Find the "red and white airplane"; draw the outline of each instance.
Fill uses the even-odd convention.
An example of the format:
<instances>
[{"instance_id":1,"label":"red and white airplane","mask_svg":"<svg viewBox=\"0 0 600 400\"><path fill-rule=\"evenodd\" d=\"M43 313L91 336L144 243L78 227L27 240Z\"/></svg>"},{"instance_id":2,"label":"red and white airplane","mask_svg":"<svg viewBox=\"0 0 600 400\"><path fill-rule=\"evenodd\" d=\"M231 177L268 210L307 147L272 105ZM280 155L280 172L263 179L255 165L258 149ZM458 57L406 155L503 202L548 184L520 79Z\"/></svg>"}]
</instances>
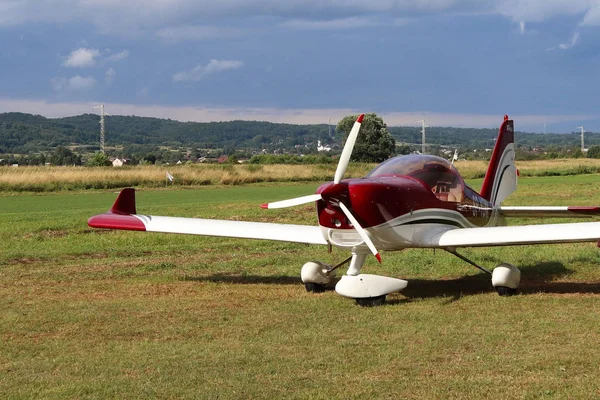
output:
<instances>
[{"instance_id":1,"label":"red and white airplane","mask_svg":"<svg viewBox=\"0 0 600 400\"><path fill-rule=\"evenodd\" d=\"M459 254L456 248L582 242L598 242L600 238L600 222L505 226L505 217L589 217L600 215L600 207L503 207L499 205L517 188L517 173L515 162L513 121L504 117L482 188L479 193L468 186L453 165L445 159L430 155L408 155L392 158L379 165L364 178L343 179L364 115L360 115L351 130L340 158L333 182L322 184L315 194L262 205L268 209L281 208L316 202L318 226L233 221L157 216L137 214L134 188L123 189L112 207L107 213L92 216L87 223L92 227L100 228L273 240L333 246L351 251L352 257L333 267L317 262L308 262L301 268L301 278L308 291L320 292L333 282L336 269L349 261L349 268L334 287L338 294L355 299L360 305L369 306L383 304L386 295L406 288L407 280L360 273L366 258L371 253L381 262L379 250L394 251L410 248L444 249L492 276L492 284L501 296L514 294L520 282L520 270L504 262L490 272Z\"/></svg>"}]
</instances>

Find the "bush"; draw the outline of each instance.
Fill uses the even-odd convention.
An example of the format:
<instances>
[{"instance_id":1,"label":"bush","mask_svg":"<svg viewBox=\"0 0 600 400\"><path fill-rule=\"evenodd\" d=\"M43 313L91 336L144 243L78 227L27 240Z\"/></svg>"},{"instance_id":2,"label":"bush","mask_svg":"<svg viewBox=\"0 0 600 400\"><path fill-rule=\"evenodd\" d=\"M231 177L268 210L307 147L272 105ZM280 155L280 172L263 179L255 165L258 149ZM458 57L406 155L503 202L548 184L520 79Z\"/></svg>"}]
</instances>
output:
<instances>
[{"instance_id":1,"label":"bush","mask_svg":"<svg viewBox=\"0 0 600 400\"><path fill-rule=\"evenodd\" d=\"M108 166L112 165L106 154L101 152L97 152L87 161L86 166L93 167L104 166Z\"/></svg>"}]
</instances>

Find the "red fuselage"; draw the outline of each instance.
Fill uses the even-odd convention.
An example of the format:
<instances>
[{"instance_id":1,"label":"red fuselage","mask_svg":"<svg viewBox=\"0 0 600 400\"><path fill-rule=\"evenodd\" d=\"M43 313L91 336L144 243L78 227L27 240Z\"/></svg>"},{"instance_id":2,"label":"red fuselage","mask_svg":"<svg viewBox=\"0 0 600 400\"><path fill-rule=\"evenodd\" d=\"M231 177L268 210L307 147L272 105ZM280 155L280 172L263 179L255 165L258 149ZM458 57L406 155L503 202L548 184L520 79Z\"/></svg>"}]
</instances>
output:
<instances>
[{"instance_id":1,"label":"red fuselage","mask_svg":"<svg viewBox=\"0 0 600 400\"><path fill-rule=\"evenodd\" d=\"M449 162L441 158L433 156L409 155L394 158L380 165L365 178L347 179L335 185L333 182L322 184L316 192L322 195L323 200L317 202L319 224L324 228L349 229L353 228L337 204L342 201L351 211L363 228L375 227L420 210L430 209L450 211L461 214L471 225L482 226L488 224L493 215L493 206L465 184L461 176ZM418 222L458 225L456 220L434 215Z\"/></svg>"}]
</instances>

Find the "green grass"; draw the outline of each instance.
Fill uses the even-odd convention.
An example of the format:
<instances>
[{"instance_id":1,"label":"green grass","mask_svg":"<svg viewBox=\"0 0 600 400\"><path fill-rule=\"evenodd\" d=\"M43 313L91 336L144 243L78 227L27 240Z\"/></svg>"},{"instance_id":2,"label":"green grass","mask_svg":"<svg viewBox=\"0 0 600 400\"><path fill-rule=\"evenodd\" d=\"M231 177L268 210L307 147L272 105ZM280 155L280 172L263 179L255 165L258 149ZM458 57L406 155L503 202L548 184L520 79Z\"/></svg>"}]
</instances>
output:
<instances>
[{"instance_id":1,"label":"green grass","mask_svg":"<svg viewBox=\"0 0 600 400\"><path fill-rule=\"evenodd\" d=\"M89 216L109 209L117 193L79 193L31 196L17 195L0 198L0 398L136 399L141 398L316 398L500 399L600 398L600 328L600 253L593 244L578 244L461 250L466 255L488 267L507 260L523 269L522 295L503 299L490 290L489 280L472 267L442 251L414 250L383 254L383 266L370 258L363 271L408 279L409 287L402 293L390 295L387 305L369 310L331 292L317 295L306 293L298 277L301 264L316 258L332 264L346 257L343 251L294 244L176 235L90 230L85 223ZM252 186L138 192L138 212L155 214L313 224L316 220L311 205L288 210L261 210L260 203L313 193L317 184ZM592 205L600 203L600 175L522 178L519 189L507 204ZM469 182L479 189L481 180Z\"/></svg>"}]
</instances>

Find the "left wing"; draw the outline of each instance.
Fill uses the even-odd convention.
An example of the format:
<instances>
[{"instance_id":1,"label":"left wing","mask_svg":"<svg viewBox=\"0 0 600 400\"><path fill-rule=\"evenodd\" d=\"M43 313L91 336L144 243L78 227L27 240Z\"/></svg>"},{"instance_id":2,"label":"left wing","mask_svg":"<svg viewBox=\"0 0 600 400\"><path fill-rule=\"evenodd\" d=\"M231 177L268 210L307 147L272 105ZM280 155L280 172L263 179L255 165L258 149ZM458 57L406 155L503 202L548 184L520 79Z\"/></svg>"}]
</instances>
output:
<instances>
[{"instance_id":1,"label":"left wing","mask_svg":"<svg viewBox=\"0 0 600 400\"><path fill-rule=\"evenodd\" d=\"M91 217L88 221L89 227L111 229L184 234L272 240L301 243L327 245L326 241L319 226L267 223L220 220L158 216L154 216L137 214L135 200L135 189L127 188L122 190L112 208L108 212Z\"/></svg>"},{"instance_id":2,"label":"left wing","mask_svg":"<svg viewBox=\"0 0 600 400\"><path fill-rule=\"evenodd\" d=\"M417 247L444 248L465 247L482 247L541 244L551 244L585 242L598 242L600 238L600 222L583 222L581 223L551 224L471 228L462 228L449 227L436 230L430 230L415 239L413 244Z\"/></svg>"}]
</instances>

